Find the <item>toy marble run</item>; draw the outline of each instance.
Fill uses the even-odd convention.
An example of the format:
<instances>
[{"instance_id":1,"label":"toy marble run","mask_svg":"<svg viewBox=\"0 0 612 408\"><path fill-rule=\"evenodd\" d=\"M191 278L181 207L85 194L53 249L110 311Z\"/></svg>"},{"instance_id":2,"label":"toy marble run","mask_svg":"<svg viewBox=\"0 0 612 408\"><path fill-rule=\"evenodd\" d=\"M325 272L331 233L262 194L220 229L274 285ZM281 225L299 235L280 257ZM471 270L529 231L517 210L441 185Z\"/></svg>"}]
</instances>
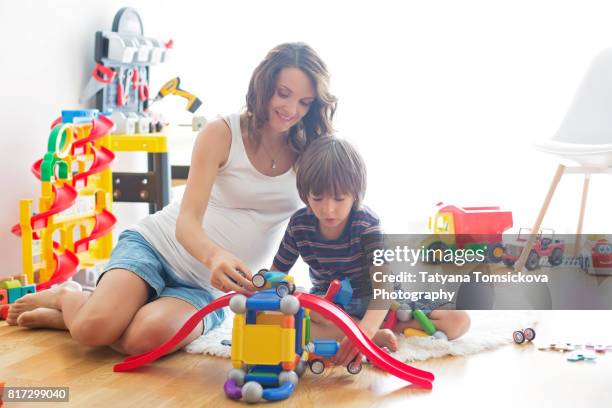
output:
<instances>
[{"instance_id":1,"label":"toy marble run","mask_svg":"<svg viewBox=\"0 0 612 408\"><path fill-rule=\"evenodd\" d=\"M32 172L41 182L41 196L38 203L38 213L32 213L32 199L20 200L20 221L11 231L22 239L22 254L23 272L30 283L35 283L37 290L45 289L68 279L76 273L79 266L92 267L96 262L109 257L112 247L112 239L110 232L117 219L110 213L112 198L112 175L109 167L115 156L109 148L110 138L109 134L113 124L108 118L94 110L63 111L62 116L53 123L48 142L47 153L32 166Z\"/></svg>"},{"instance_id":2,"label":"toy marble run","mask_svg":"<svg viewBox=\"0 0 612 408\"><path fill-rule=\"evenodd\" d=\"M397 360L375 344L346 313L332 302L346 295L339 280L333 281L325 297L294 291L292 278L282 273L261 271L253 277L254 286L262 288L249 297L232 292L216 299L191 317L174 337L156 349L146 353L127 357L124 361L114 366L116 372L130 371L154 361L167 353L189 334L206 315L228 305L235 314L232 331L231 354L232 368L224 385L224 392L228 398L236 400L243 399L251 404L265 399L271 401L286 399L291 396L307 364L315 375L324 370L327 358L333 356L339 350L336 339L314 339L310 330L310 311L314 311L335 324L371 363L383 370L418 387L432 389L434 374L410 366ZM347 366L349 373L356 374L361 370L361 355ZM393 321L397 322L396 313Z\"/></svg>"}]
</instances>

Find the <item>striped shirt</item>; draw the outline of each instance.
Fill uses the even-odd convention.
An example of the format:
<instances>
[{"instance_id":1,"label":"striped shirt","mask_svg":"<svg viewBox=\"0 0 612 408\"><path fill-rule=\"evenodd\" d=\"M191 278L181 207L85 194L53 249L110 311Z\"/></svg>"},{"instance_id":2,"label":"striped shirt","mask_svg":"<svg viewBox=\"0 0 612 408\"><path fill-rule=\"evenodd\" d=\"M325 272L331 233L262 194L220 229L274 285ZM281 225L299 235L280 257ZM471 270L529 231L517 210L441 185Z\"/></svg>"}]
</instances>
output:
<instances>
[{"instance_id":1,"label":"striped shirt","mask_svg":"<svg viewBox=\"0 0 612 408\"><path fill-rule=\"evenodd\" d=\"M348 277L352 285L354 298L363 297L372 295L369 266L372 265L373 251L383 246L383 233L378 216L367 207L363 206L359 209L352 209L345 228L338 239L329 241L323 238L318 229L318 220L308 207L299 210L291 217L283 239L274 260L274 265L280 272L288 272L300 255L309 266L309 272L314 291L326 291L332 280Z\"/></svg>"}]
</instances>

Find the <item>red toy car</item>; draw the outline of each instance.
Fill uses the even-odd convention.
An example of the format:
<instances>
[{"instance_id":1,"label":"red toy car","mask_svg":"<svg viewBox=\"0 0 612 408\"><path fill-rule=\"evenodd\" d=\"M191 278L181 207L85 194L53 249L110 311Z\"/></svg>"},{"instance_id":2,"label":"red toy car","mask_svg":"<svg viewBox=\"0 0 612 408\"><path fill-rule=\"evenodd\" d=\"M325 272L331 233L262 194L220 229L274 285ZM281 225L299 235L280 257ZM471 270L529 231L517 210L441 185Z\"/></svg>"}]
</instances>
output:
<instances>
[{"instance_id":1,"label":"red toy car","mask_svg":"<svg viewBox=\"0 0 612 408\"><path fill-rule=\"evenodd\" d=\"M539 266L540 258L547 257L548 263L552 266L559 266L563 261L563 256L565 249L565 245L563 241L555 239L553 230L545 230L546 234L541 230L535 240L532 248L526 260L525 267L529 270L535 269ZM506 244L504 255L501 257L505 265L511 267L520 256L530 234L530 230L525 228L521 228L518 235L515 243Z\"/></svg>"},{"instance_id":2,"label":"red toy car","mask_svg":"<svg viewBox=\"0 0 612 408\"><path fill-rule=\"evenodd\" d=\"M605 239L599 239L591 248L590 253L583 252L581 259L581 266L587 273L595 275L612 275L612 244Z\"/></svg>"}]
</instances>

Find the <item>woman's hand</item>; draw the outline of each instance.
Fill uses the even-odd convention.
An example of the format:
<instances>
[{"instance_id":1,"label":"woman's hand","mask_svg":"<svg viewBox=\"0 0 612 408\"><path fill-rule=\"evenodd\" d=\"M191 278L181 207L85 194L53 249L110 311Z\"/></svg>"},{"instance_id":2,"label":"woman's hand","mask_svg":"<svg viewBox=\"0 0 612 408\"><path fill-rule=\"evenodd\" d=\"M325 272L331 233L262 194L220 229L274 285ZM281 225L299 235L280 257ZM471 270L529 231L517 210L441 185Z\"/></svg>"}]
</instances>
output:
<instances>
[{"instance_id":1,"label":"woman's hand","mask_svg":"<svg viewBox=\"0 0 612 408\"><path fill-rule=\"evenodd\" d=\"M217 289L226 292L233 291L247 295L252 293L255 289L251 282L252 274L250 270L242 261L232 254L224 250L220 249L210 258L209 267L211 271L211 285Z\"/></svg>"}]
</instances>

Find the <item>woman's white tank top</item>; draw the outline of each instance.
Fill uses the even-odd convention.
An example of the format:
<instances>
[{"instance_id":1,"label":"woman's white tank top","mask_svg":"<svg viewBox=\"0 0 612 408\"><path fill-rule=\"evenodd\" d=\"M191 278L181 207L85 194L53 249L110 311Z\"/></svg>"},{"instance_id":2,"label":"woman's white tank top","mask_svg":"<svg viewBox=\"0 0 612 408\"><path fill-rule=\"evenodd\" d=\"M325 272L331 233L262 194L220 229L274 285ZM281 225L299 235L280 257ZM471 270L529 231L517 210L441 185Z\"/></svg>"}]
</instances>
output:
<instances>
[{"instance_id":1,"label":"woman's white tank top","mask_svg":"<svg viewBox=\"0 0 612 408\"><path fill-rule=\"evenodd\" d=\"M234 114L224 118L231 130L231 145L228 160L219 171L212 188L211 195L203 221L203 227L208 237L214 242L243 260L253 272L270 266L289 218L302 205L296 187L295 171L292 169L281 175L273 177L262 174L254 167L247 156L240 128L240 114ZM180 207L180 201L174 201L157 213L149 216L129 228L138 232L160 252L178 277L192 284L210 289L210 271L190 254L175 238L176 222Z\"/></svg>"}]
</instances>

